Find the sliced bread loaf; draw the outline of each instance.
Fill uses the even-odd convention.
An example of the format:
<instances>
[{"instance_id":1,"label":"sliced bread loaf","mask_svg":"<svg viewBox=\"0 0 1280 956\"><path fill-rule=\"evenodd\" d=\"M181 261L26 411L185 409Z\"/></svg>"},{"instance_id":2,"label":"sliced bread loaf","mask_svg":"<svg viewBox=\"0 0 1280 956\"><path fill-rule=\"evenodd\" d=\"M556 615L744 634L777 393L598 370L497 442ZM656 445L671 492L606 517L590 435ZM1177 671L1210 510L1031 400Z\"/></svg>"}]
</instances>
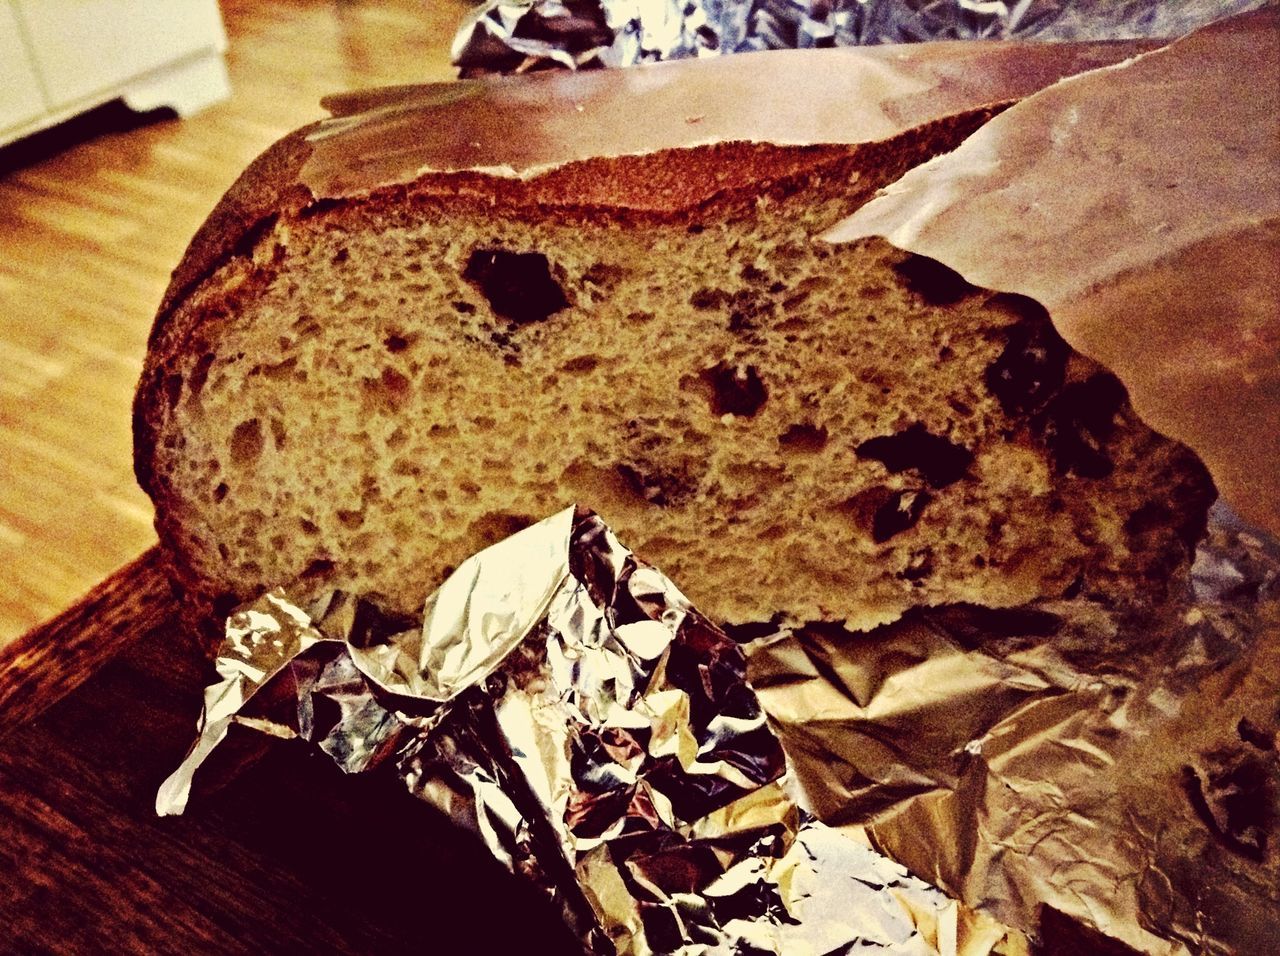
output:
<instances>
[{"instance_id":1,"label":"sliced bread loaf","mask_svg":"<svg viewBox=\"0 0 1280 956\"><path fill-rule=\"evenodd\" d=\"M246 173L191 247L158 318L136 404L137 466L178 582L200 603L236 601L278 581L350 587L411 612L452 567L487 544L574 501L598 510L629 546L670 575L712 617L738 623L786 616L872 625L916 604L971 602L1003 606L1084 586L1148 597L1185 561L1213 491L1196 457L1139 422L1114 376L1068 348L1032 299L974 289L941 265L872 239L833 247L814 238L912 165L954 146L1002 103L1030 89L978 90L961 109L952 86L931 110L918 79L898 75L879 101L917 104L884 129L815 146L733 140L505 171L433 166L406 144L405 123L468 125L480 109L463 94L442 109L440 89L366 99L363 112L287 138ZM529 80L571 102L574 77ZM669 64L665 76L707 87L691 64ZM885 54L876 52L858 69L883 87ZM1040 86L1071 69L1041 62ZM627 99L587 100L601 117ZM396 130L369 143L370 130L389 122ZM529 87L509 84L500 95L517 100ZM703 120L693 115L668 118L691 129Z\"/></svg>"}]
</instances>

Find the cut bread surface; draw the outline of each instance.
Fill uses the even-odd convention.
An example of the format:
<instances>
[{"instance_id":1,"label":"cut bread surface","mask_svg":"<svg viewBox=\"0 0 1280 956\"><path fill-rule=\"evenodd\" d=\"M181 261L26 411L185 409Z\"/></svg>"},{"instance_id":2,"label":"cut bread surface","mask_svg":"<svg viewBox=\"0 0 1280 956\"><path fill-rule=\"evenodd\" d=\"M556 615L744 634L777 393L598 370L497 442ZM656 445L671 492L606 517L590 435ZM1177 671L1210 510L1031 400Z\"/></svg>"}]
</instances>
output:
<instances>
[{"instance_id":1,"label":"cut bread surface","mask_svg":"<svg viewBox=\"0 0 1280 956\"><path fill-rule=\"evenodd\" d=\"M157 337L138 398L139 475L157 503L157 523L181 584L200 601L243 599L271 585L298 580L313 590L338 586L377 596L392 609L410 613L470 553L574 501L597 510L631 548L669 575L712 618L738 623L782 617L873 626L916 604L1014 604L1083 587L1150 595L1185 559L1213 490L1195 457L1138 422L1117 379L1061 342L1043 308L1021 297L975 289L944 267L873 239L835 247L814 239L907 165L946 146L916 137L911 149L872 166L857 149L821 151L754 185L723 191L676 214L503 202L491 196L412 190L311 207L268 221L244 255L229 258L177 303ZM699 152L690 149L662 159L672 177Z\"/></svg>"}]
</instances>

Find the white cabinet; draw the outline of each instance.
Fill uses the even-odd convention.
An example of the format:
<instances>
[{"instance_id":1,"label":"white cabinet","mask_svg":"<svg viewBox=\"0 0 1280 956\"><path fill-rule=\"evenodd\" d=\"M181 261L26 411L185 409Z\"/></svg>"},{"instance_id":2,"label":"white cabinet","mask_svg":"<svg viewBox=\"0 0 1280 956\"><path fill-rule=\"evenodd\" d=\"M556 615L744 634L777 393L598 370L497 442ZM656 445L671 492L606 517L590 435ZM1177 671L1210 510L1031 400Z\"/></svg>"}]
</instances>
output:
<instances>
[{"instance_id":1,"label":"white cabinet","mask_svg":"<svg viewBox=\"0 0 1280 956\"><path fill-rule=\"evenodd\" d=\"M8 141L120 96L133 108L143 110L168 105L184 116L229 94L224 59L226 40L216 0L0 0L0 142Z\"/></svg>"},{"instance_id":2,"label":"white cabinet","mask_svg":"<svg viewBox=\"0 0 1280 956\"><path fill-rule=\"evenodd\" d=\"M34 67L28 56L13 7L4 0L0 4L0 130L30 122L44 113L46 108Z\"/></svg>"}]
</instances>

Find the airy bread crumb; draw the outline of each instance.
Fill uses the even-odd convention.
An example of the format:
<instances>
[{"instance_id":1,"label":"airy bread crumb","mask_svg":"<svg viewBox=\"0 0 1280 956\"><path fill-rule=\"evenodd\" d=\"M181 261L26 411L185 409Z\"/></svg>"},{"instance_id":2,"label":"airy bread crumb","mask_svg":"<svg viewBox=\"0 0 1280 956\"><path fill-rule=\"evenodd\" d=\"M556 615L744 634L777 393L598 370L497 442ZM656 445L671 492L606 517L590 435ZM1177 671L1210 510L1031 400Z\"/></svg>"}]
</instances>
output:
<instances>
[{"instance_id":1,"label":"airy bread crumb","mask_svg":"<svg viewBox=\"0 0 1280 956\"><path fill-rule=\"evenodd\" d=\"M855 149L819 155L798 179L792 171L668 216L605 208L547 207L411 190L305 208L267 222L244 254L230 258L179 302L155 341L139 396L139 472L157 504L157 523L182 585L201 602L243 599L269 585L301 579L311 589L339 586L378 596L392 609L410 613L469 554L575 501L598 511L629 547L669 575L708 615L725 622L834 619L858 628L890 620L912 605L968 602L1002 607L1082 588L1152 596L1187 558L1213 489L1193 454L1152 432L1135 417L1118 380L1068 347L1033 300L976 289L936 262L905 254L876 239L833 247L814 238L896 173L944 145L919 136L891 162L871 169ZM698 149L661 158L676 179Z\"/></svg>"}]
</instances>

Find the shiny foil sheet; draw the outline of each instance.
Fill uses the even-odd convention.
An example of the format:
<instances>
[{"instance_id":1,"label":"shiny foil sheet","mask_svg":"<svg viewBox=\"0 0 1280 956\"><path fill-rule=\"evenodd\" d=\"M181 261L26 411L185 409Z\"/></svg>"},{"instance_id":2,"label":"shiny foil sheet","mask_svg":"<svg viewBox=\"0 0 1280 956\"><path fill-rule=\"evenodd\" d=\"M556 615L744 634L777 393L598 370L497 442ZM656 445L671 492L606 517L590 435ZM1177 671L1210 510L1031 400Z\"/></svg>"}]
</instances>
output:
<instances>
[{"instance_id":1,"label":"shiny foil sheet","mask_svg":"<svg viewBox=\"0 0 1280 956\"><path fill-rule=\"evenodd\" d=\"M1055 41L1179 36L1224 16L1259 8L1267 0L489 0L466 18L453 43L452 59L464 75L525 72L532 69L630 66L635 63L766 49L813 48L936 40L1007 39Z\"/></svg>"},{"instance_id":2,"label":"shiny foil sheet","mask_svg":"<svg viewBox=\"0 0 1280 956\"><path fill-rule=\"evenodd\" d=\"M829 623L758 635L744 649L703 618L665 577L628 553L595 515L569 509L468 560L428 601L422 623L391 620L357 596L335 592L305 608L274 591L231 616L195 744L156 798L158 813L182 813L197 770L234 724L274 736L307 740L350 773L391 765L409 789L479 836L500 861L543 886L590 953L828 953L867 949L910 954L1025 954L1028 934L1049 952L1258 954L1280 949L1280 546L1217 505L1183 593L1141 612L1073 598L1002 610L973 607L923 608L871 633L849 634Z\"/></svg>"},{"instance_id":3,"label":"shiny foil sheet","mask_svg":"<svg viewBox=\"0 0 1280 956\"><path fill-rule=\"evenodd\" d=\"M390 763L411 791L479 836L500 861L545 888L589 953L796 954L871 951L941 956L1026 952L1023 938L947 898L868 846L864 838L828 828L801 809L784 777L785 754L746 678L744 649L699 614L665 577L630 554L595 515L569 509L470 559L432 596L418 625L389 619L357 596L335 592L303 609L278 590L231 615L216 665L221 681L208 688L198 741L156 798L159 814L182 813L197 770L235 724L270 735L309 741L351 774Z\"/></svg>"},{"instance_id":4,"label":"shiny foil sheet","mask_svg":"<svg viewBox=\"0 0 1280 956\"><path fill-rule=\"evenodd\" d=\"M813 625L768 642L751 656L751 681L779 730L798 778L817 815L831 825L861 828L875 846L966 903L1050 942L1066 936L1063 952L1138 952L1156 954L1263 954L1280 950L1280 546L1217 505L1197 553L1188 592L1158 608L1124 610L1077 598L1003 610L969 607L921 609L869 634L849 635L838 627Z\"/></svg>"}]
</instances>

